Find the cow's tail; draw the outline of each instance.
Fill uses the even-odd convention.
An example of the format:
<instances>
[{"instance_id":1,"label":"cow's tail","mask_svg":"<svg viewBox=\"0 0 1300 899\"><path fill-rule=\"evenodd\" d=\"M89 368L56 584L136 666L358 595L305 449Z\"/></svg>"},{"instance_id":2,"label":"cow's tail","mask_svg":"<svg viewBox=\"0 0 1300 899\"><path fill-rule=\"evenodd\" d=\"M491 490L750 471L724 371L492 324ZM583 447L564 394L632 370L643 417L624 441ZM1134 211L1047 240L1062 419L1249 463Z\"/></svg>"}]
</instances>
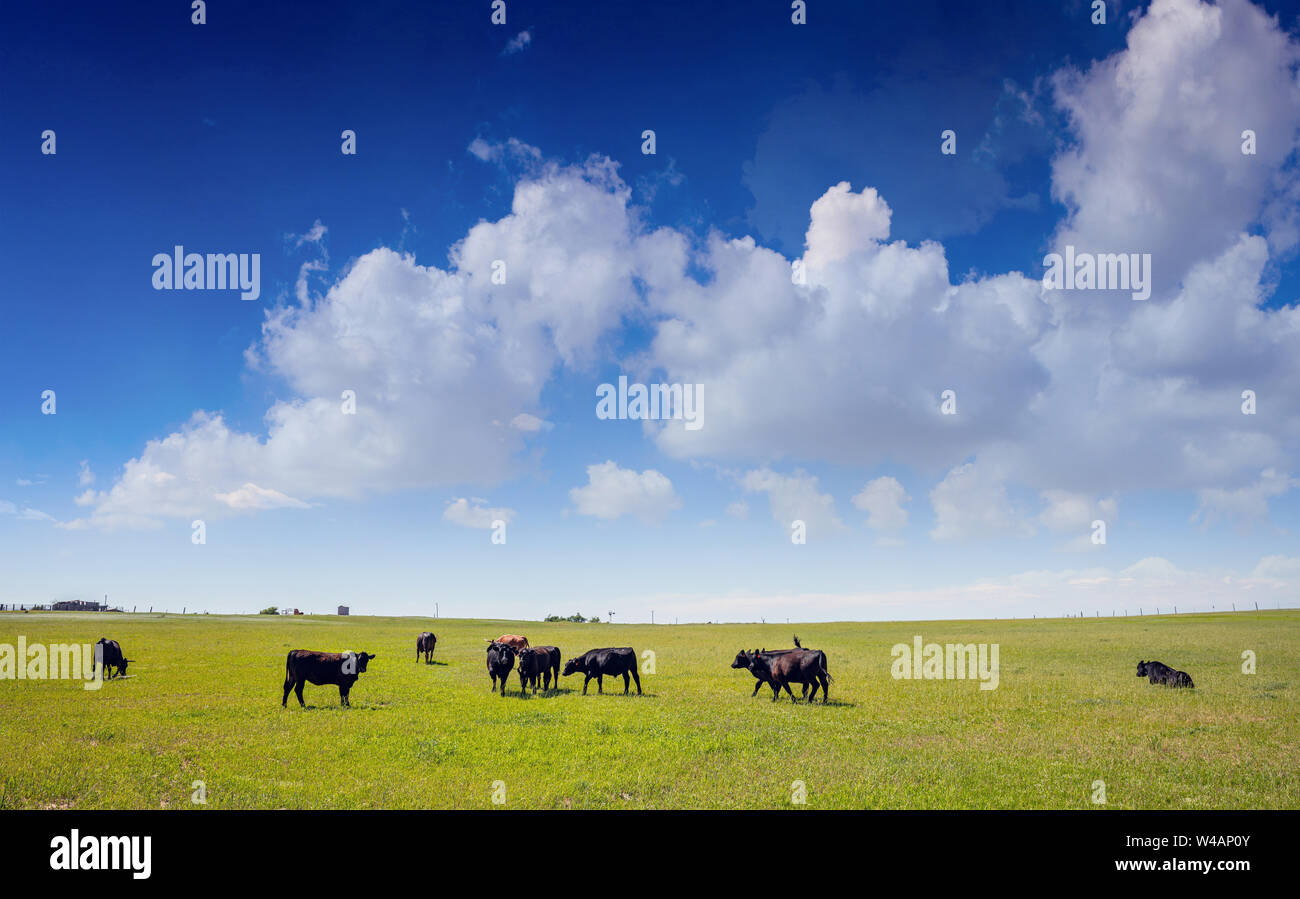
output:
<instances>
[{"instance_id":1,"label":"cow's tail","mask_svg":"<svg viewBox=\"0 0 1300 899\"><path fill-rule=\"evenodd\" d=\"M830 674L828 670L828 661L824 651L819 651L820 672L826 679L828 683L834 683L834 679Z\"/></svg>"},{"instance_id":2,"label":"cow's tail","mask_svg":"<svg viewBox=\"0 0 1300 899\"><path fill-rule=\"evenodd\" d=\"M290 664L292 656L292 650L286 655L285 670L285 682L287 683L291 681L291 677Z\"/></svg>"}]
</instances>

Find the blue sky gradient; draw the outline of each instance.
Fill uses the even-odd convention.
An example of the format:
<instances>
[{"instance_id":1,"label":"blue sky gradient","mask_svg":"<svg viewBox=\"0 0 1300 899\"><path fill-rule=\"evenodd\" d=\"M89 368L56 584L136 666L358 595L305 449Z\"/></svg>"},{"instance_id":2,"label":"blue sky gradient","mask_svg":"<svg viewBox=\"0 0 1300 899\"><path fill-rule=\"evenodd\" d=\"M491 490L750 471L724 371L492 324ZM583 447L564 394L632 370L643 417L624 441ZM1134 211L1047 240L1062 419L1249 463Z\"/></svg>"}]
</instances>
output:
<instances>
[{"instance_id":1,"label":"blue sky gradient","mask_svg":"<svg viewBox=\"0 0 1300 899\"><path fill-rule=\"evenodd\" d=\"M1119 611L1178 600L1181 609L1295 603L1299 584L1300 270L1296 260L1299 13L1294 2L1108 4L1108 24L1092 25L1090 4L1021 2L957 11L951 3L809 3L808 25L792 25L788 3L571 5L510 0L505 25L490 24L490 4L321 3L306 10L222 1L196 26L184 4L11 4L0 63L0 246L5 265L0 417L0 603L102 597L127 607L251 612L266 605L376 613L506 617L615 610L618 620L776 620L968 617ZM515 409L547 423L513 439L510 463L469 479L399 463L344 484L333 466L291 478L276 463L199 463L173 472L190 492L173 504L131 494L106 504L128 464L206 410L235 433L268 439L268 408L306 403L353 346L311 334L301 315L278 333L311 337L309 362L267 343L266 322L284 310L321 309L369 263L376 275L348 314L358 335L368 331L366 289L418 315L426 301L395 286L416 269L456 272L482 327L542 336L536 399ZM558 218L553 239L584 233L574 205L627 192L618 214L632 236L634 302L608 310L609 292L580 295L592 266L572 247L572 304L532 322L546 298L496 299L454 249L479 224L507 220L529 183ZM754 241L735 251L756 266L825 257L826 278L801 295L891 307L831 347L811 314L766 299L771 273L738 276L736 291L754 304L723 305L714 238ZM706 384L706 441L695 444L593 414L595 386L623 375ZM1043 256L1065 242L1153 254L1158 287L1148 306L1112 296L1044 297ZM151 259L179 244L191 251L261 254L261 298L248 303L229 291L153 291ZM573 494L606 461L635 477L657 471L671 483L670 497L606 496L607 518L585 512ZM441 458L443 433L424 434L402 418L474 398L427 385L414 406L369 404L396 422L383 439L420 436L395 456ZM876 527L852 498L882 478L905 493L906 523ZM505 546L443 514L458 498L512 511ZM778 398L745 361L795 358L826 371ZM946 284L1012 297L989 304L928 291L927 245L946 260ZM812 494L830 498L834 516L792 545L788 519ZM958 429L908 403L960 381ZM589 307L612 315L571 359L557 344ZM212 500L249 482L287 499L276 508L233 508ZM523 228L511 271L560 263ZM875 264L901 240L891 277L871 286L835 266ZM1159 98L1154 123L1118 109L1133 81ZM654 273L673 253L648 246L651 234L670 234L690 257L678 272ZM439 352L381 346L396 377ZM1261 67L1199 95L1195 71L1239 71L1242 58ZM1259 419L1242 424L1235 395L1260 389ZM809 235L810 209L825 195L825 235L819 248ZM1261 133L1260 156L1235 158L1243 127ZM1147 190L1148 221L1124 212L1122 198ZM697 289L696 305L733 316L711 324L680 304ZM887 237L863 238L882 203L888 204ZM689 321L697 342L673 343L672 320ZM339 153L343 129L357 132L357 155ZM57 390L57 415L40 414L43 390ZM1096 517L1108 521L1105 546L1088 541ZM339 445L321 431L317 455L328 461ZM57 132L57 155L40 154L44 129ZM957 132L957 154L939 153L943 130ZM190 542L193 518L207 522L207 543ZM754 471L773 474L777 487L755 490ZM641 153L645 128L656 131L657 154ZM1162 46L1187 58L1150 66ZM1237 124L1232 109L1275 111ZM470 422L447 442L473 447ZM1177 147L1152 164L1156 136ZM972 303L961 315L918 310ZM884 296L915 276L917 293ZM212 449L187 435L195 459Z\"/></svg>"}]
</instances>

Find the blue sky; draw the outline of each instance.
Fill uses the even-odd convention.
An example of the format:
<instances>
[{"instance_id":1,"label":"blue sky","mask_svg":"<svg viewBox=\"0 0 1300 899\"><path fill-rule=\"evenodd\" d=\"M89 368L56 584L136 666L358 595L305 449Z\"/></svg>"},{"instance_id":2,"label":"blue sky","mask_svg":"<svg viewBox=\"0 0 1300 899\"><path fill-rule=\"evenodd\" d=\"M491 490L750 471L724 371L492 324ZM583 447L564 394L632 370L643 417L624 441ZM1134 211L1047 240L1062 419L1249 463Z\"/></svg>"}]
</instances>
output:
<instances>
[{"instance_id":1,"label":"blue sky","mask_svg":"<svg viewBox=\"0 0 1300 899\"><path fill-rule=\"evenodd\" d=\"M955 14L950 4L810 4L807 25L792 25L788 3L641 4L623 7L508 2L505 25L492 25L490 5L321 4L308 13L223 1L194 26L182 3L62 11L39 3L11 8L0 66L0 240L5 266L0 452L0 603L107 595L125 607L246 611L273 605L325 610L504 617L615 610L618 620L709 620L972 617L1294 603L1300 582L1298 233L1299 25L1295 3L1110 3L1102 26L1086 2L1028 3ZM595 386L623 375L647 382L704 384L705 427L596 419ZM1064 248L1151 255L1153 296L1043 289L1044 254ZM151 289L152 258L178 244L195 253L259 253L262 295ZM356 390L359 415L339 412L340 390ZM957 415L940 414L941 390L956 390ZM491 519L508 520L505 545L491 543ZM340 153L342 130L356 131L357 154ZM790 542L794 518L809 526L805 545ZM1243 129L1258 133L1257 153L1241 153ZM1240 413L1245 389L1257 392L1257 414ZM57 154L40 153L44 130L56 131ZM41 414L45 389L56 390L57 414ZM956 154L939 152L944 130L956 132ZM794 259L806 264L807 284L790 283ZM506 285L490 282L495 260L507 262ZM191 542L191 521L205 521L206 543ZM656 154L642 154L643 130L656 132ZM1106 544L1092 543L1093 521L1106 522Z\"/></svg>"}]
</instances>

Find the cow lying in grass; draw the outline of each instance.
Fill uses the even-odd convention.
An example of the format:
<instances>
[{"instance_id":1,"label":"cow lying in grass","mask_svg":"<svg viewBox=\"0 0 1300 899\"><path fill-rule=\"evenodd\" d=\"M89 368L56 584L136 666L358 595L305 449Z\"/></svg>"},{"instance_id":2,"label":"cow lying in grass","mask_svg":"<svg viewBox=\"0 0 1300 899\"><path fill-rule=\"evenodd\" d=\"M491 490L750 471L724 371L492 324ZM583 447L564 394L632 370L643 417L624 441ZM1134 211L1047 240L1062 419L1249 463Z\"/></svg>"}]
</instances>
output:
<instances>
[{"instance_id":1,"label":"cow lying in grass","mask_svg":"<svg viewBox=\"0 0 1300 899\"><path fill-rule=\"evenodd\" d=\"M376 654L347 652L339 653L294 650L289 652L286 661L286 671L282 707L286 707L289 693L293 690L301 706L305 707L303 692L305 684L309 682L315 685L337 685L340 693L340 703L342 707L350 707L349 692L361 673L366 672L368 661L375 659Z\"/></svg>"},{"instance_id":2,"label":"cow lying in grass","mask_svg":"<svg viewBox=\"0 0 1300 899\"><path fill-rule=\"evenodd\" d=\"M808 685L812 685L812 693L807 697L809 702L814 700L819 686L823 694L823 703L828 702L828 685L831 680L827 667L826 654L819 650L796 649L779 653L756 650L749 653L750 670L761 681L769 683L773 691L773 701L777 701L781 689L785 689L792 702L797 701L789 687L790 682L802 684L806 690Z\"/></svg>"},{"instance_id":3,"label":"cow lying in grass","mask_svg":"<svg viewBox=\"0 0 1300 899\"><path fill-rule=\"evenodd\" d=\"M1148 677L1151 684L1162 684L1173 687L1182 687L1195 688L1192 679L1186 672L1176 670L1158 661L1138 661L1136 677Z\"/></svg>"}]
</instances>

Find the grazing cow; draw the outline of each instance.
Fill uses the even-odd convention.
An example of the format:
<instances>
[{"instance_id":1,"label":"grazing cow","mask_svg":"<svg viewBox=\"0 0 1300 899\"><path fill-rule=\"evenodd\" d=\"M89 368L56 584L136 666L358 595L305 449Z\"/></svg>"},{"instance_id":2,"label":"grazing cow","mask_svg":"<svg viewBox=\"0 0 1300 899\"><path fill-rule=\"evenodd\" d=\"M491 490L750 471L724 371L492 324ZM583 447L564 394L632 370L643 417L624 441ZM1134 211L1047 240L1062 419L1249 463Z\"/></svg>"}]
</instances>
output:
<instances>
[{"instance_id":1,"label":"grazing cow","mask_svg":"<svg viewBox=\"0 0 1300 899\"><path fill-rule=\"evenodd\" d=\"M525 636L518 635L506 634L497 638L494 642L509 645L517 652L529 646L529 642Z\"/></svg>"},{"instance_id":2,"label":"grazing cow","mask_svg":"<svg viewBox=\"0 0 1300 899\"><path fill-rule=\"evenodd\" d=\"M1182 687L1195 688L1192 679L1186 672L1176 670L1158 661L1138 661L1136 677L1148 677L1151 684L1162 684L1173 687Z\"/></svg>"},{"instance_id":3,"label":"grazing cow","mask_svg":"<svg viewBox=\"0 0 1300 899\"><path fill-rule=\"evenodd\" d=\"M102 668L100 676L104 679L111 679L113 675L113 668L117 669L117 676L124 675L130 660L125 658L118 641L100 638L95 645L95 656ZM96 663L92 661L92 671Z\"/></svg>"},{"instance_id":4,"label":"grazing cow","mask_svg":"<svg viewBox=\"0 0 1300 899\"><path fill-rule=\"evenodd\" d=\"M827 661L824 651L800 649L778 655L760 650L753 651L750 655L751 672L770 683L773 691L773 701L777 701L781 689L785 689L792 702L797 701L789 687L791 682L812 686L812 691L808 698L809 703L815 698L818 687L823 691L823 703L828 702L828 685L831 680L827 667Z\"/></svg>"},{"instance_id":5,"label":"grazing cow","mask_svg":"<svg viewBox=\"0 0 1300 899\"><path fill-rule=\"evenodd\" d=\"M500 694L504 697L508 675L514 666L516 653L514 649L509 643L493 642L488 646L486 660L487 668L492 680L492 690L496 690L499 681Z\"/></svg>"},{"instance_id":6,"label":"grazing cow","mask_svg":"<svg viewBox=\"0 0 1300 899\"><path fill-rule=\"evenodd\" d=\"M639 696L642 692L638 670L638 657L631 647L593 649L581 656L567 660L563 672L566 677L579 671L585 674L583 692L585 696L591 678L596 678L598 682L598 692L603 694L603 676L622 676L625 683L625 696L630 692L629 676L636 681Z\"/></svg>"},{"instance_id":7,"label":"grazing cow","mask_svg":"<svg viewBox=\"0 0 1300 899\"><path fill-rule=\"evenodd\" d=\"M761 686L771 681L767 679L767 669L757 669L751 665L751 652L742 649L737 654L731 665L732 669L747 669L754 675L756 679L751 698L756 695ZM769 655L781 655L801 650L783 649L785 650L763 650ZM806 695L808 685L804 684L804 694Z\"/></svg>"},{"instance_id":8,"label":"grazing cow","mask_svg":"<svg viewBox=\"0 0 1300 899\"><path fill-rule=\"evenodd\" d=\"M424 655L426 664L430 662L432 653L435 648L437 640L436 636L430 632L423 632L417 637L416 654L417 662L422 652Z\"/></svg>"},{"instance_id":9,"label":"grazing cow","mask_svg":"<svg viewBox=\"0 0 1300 899\"><path fill-rule=\"evenodd\" d=\"M361 673L365 672L369 661L378 656L366 652L356 653L352 652L336 653L301 650L291 650L287 656L282 707L287 707L288 694L293 690L301 706L305 707L303 690L306 683L317 685L338 685L341 707L350 707L349 692Z\"/></svg>"}]
</instances>

